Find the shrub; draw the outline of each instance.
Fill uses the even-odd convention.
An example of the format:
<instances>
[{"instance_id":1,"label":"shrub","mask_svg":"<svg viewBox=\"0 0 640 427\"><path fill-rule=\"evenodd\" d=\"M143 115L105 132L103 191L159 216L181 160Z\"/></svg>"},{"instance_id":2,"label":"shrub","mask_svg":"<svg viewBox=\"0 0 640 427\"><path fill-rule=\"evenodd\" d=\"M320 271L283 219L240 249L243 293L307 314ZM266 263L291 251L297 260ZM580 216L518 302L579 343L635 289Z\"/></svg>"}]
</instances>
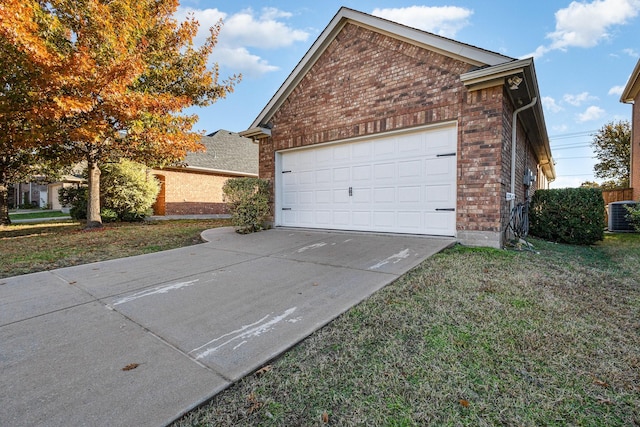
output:
<instances>
[{"instance_id":1,"label":"shrub","mask_svg":"<svg viewBox=\"0 0 640 427\"><path fill-rule=\"evenodd\" d=\"M107 208L103 208L105 209L101 209L101 218L103 222L115 222L119 219L117 214L114 210Z\"/></svg>"},{"instance_id":2,"label":"shrub","mask_svg":"<svg viewBox=\"0 0 640 427\"><path fill-rule=\"evenodd\" d=\"M150 210L160 190L160 184L158 180L147 172L147 166L128 160L124 159L117 163L107 164L101 172L101 200L102 212L109 214L114 213L120 221L138 221L143 220Z\"/></svg>"},{"instance_id":3,"label":"shrub","mask_svg":"<svg viewBox=\"0 0 640 427\"><path fill-rule=\"evenodd\" d=\"M62 188L58 191L60 203L64 206L71 206L70 215L73 219L82 220L87 218L87 187L69 187L67 188Z\"/></svg>"},{"instance_id":4,"label":"shrub","mask_svg":"<svg viewBox=\"0 0 640 427\"><path fill-rule=\"evenodd\" d=\"M234 178L226 181L223 187L224 199L232 216L232 222L237 232L243 234L262 230L264 222L270 212L270 182L257 178Z\"/></svg>"},{"instance_id":5,"label":"shrub","mask_svg":"<svg viewBox=\"0 0 640 427\"><path fill-rule=\"evenodd\" d=\"M626 217L629 222L634 228L638 232L640 232L640 202L634 206L630 205L625 206L628 213L627 213Z\"/></svg>"},{"instance_id":6,"label":"shrub","mask_svg":"<svg viewBox=\"0 0 640 427\"><path fill-rule=\"evenodd\" d=\"M531 200L530 215L530 234L547 240L564 243L584 245L589 245L604 239L604 220L605 208L601 190L596 188L565 188L567 189L537 190Z\"/></svg>"}]
</instances>

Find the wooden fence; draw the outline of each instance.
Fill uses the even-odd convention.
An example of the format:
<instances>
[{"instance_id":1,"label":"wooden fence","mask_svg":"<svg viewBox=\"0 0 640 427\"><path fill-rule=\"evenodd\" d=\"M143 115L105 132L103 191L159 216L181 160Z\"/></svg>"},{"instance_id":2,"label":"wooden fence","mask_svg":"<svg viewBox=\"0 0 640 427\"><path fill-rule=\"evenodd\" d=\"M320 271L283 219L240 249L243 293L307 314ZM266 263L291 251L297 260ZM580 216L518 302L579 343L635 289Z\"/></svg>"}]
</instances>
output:
<instances>
[{"instance_id":1,"label":"wooden fence","mask_svg":"<svg viewBox=\"0 0 640 427\"><path fill-rule=\"evenodd\" d=\"M609 190L603 190L602 193L604 200L605 206L612 202L633 200L633 188L625 188L627 189Z\"/></svg>"}]
</instances>

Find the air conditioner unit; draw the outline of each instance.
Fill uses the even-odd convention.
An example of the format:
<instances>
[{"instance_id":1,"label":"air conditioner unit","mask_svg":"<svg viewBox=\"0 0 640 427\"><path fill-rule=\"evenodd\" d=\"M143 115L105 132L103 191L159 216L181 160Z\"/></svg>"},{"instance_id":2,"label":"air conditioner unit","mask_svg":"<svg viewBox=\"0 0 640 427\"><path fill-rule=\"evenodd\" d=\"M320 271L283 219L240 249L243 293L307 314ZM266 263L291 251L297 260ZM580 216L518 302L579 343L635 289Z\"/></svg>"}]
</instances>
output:
<instances>
[{"instance_id":1,"label":"air conditioner unit","mask_svg":"<svg viewBox=\"0 0 640 427\"><path fill-rule=\"evenodd\" d=\"M636 207L637 203L634 201L619 201L617 202L613 202L608 205L608 230L614 232L632 232L636 230L627 218L628 212L626 207L629 206Z\"/></svg>"}]
</instances>

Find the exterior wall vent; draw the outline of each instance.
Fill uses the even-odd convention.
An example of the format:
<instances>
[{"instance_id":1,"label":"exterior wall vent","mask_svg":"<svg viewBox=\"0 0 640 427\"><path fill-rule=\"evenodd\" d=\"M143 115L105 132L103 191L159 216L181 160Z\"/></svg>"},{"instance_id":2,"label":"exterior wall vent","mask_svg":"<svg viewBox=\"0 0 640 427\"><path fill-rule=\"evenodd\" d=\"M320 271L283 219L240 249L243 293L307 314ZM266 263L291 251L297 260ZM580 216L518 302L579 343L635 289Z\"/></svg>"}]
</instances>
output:
<instances>
[{"instance_id":1,"label":"exterior wall vent","mask_svg":"<svg viewBox=\"0 0 640 427\"><path fill-rule=\"evenodd\" d=\"M628 212L626 206L635 206L638 204L634 201L620 201L616 202L613 202L608 205L608 230L612 232L634 232L635 230L632 224L627 219Z\"/></svg>"}]
</instances>

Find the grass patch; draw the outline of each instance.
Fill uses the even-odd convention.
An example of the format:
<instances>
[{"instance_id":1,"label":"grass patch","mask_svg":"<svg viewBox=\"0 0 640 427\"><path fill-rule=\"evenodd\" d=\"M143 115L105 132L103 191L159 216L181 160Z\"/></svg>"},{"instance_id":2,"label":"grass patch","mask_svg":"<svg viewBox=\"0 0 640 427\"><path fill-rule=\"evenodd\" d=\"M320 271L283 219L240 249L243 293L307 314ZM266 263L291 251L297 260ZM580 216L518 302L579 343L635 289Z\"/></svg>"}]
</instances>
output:
<instances>
[{"instance_id":1,"label":"grass patch","mask_svg":"<svg viewBox=\"0 0 640 427\"><path fill-rule=\"evenodd\" d=\"M138 223L110 223L99 229L84 230L84 224L74 221L50 222L35 224L17 224L6 226L0 226L0 278L70 266L160 251L201 243L200 233L207 229L230 225L229 220L221 219L204 220L151 221Z\"/></svg>"},{"instance_id":2,"label":"grass patch","mask_svg":"<svg viewBox=\"0 0 640 427\"><path fill-rule=\"evenodd\" d=\"M455 247L437 255L349 311L276 360L264 374L248 376L214 398L209 404L186 415L173 426L229 426L342 425L416 426L551 425L627 426L640 424L640 234L608 234L603 242L588 248L534 241L538 253Z\"/></svg>"},{"instance_id":3,"label":"grass patch","mask_svg":"<svg viewBox=\"0 0 640 427\"><path fill-rule=\"evenodd\" d=\"M32 211L34 212L20 213L10 213L9 216L11 220L35 219L48 218L66 217L70 216L60 211Z\"/></svg>"}]
</instances>

